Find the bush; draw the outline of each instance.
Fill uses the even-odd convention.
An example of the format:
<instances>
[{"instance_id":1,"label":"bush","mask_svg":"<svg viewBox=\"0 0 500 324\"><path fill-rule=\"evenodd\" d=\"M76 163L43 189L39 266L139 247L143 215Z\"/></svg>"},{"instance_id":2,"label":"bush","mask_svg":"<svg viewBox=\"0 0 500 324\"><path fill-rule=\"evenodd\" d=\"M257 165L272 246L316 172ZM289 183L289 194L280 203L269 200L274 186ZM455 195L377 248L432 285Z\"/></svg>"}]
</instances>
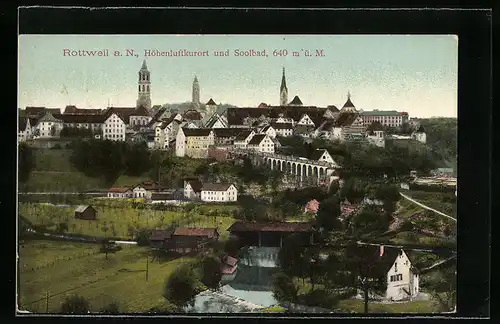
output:
<instances>
[{"instance_id":1,"label":"bush","mask_svg":"<svg viewBox=\"0 0 500 324\"><path fill-rule=\"evenodd\" d=\"M67 298L66 299L61 306L61 312L67 314L84 314L88 313L91 309L90 304L84 297L76 295Z\"/></svg>"}]
</instances>

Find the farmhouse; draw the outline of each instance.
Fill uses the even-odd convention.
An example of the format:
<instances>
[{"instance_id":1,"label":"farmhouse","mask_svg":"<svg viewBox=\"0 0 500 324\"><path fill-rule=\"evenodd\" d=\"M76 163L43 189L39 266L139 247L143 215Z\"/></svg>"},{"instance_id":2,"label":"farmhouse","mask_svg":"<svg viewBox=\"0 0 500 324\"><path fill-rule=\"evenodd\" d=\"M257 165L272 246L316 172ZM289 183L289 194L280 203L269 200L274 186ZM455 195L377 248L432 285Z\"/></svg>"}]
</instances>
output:
<instances>
[{"instance_id":1,"label":"farmhouse","mask_svg":"<svg viewBox=\"0 0 500 324\"><path fill-rule=\"evenodd\" d=\"M378 247L361 247L358 249L366 249L367 254L372 256L372 261L368 261L374 266L369 269L370 277L375 278L386 277L387 281L387 286L384 293L380 295L370 294L370 298L394 301L407 300L417 297L420 291L419 284L419 271L413 266L411 261L403 250L390 248L384 250L384 246Z\"/></svg>"},{"instance_id":2,"label":"farmhouse","mask_svg":"<svg viewBox=\"0 0 500 324\"><path fill-rule=\"evenodd\" d=\"M185 180L184 183L184 197L187 199L196 200L201 198L201 193L202 183L198 180Z\"/></svg>"},{"instance_id":3,"label":"farmhouse","mask_svg":"<svg viewBox=\"0 0 500 324\"><path fill-rule=\"evenodd\" d=\"M132 191L130 188L126 187L111 187L107 192L107 197L110 198L127 198L132 196Z\"/></svg>"},{"instance_id":4,"label":"farmhouse","mask_svg":"<svg viewBox=\"0 0 500 324\"><path fill-rule=\"evenodd\" d=\"M247 147L250 150L252 150L263 153L274 153L275 151L275 144L271 138L266 134L258 134L253 136L251 140L248 142Z\"/></svg>"},{"instance_id":5,"label":"farmhouse","mask_svg":"<svg viewBox=\"0 0 500 324\"><path fill-rule=\"evenodd\" d=\"M96 211L92 206L86 205L80 205L82 206L78 206L75 210L75 218L77 219L92 220L96 220L96 216L97 212Z\"/></svg>"}]
</instances>

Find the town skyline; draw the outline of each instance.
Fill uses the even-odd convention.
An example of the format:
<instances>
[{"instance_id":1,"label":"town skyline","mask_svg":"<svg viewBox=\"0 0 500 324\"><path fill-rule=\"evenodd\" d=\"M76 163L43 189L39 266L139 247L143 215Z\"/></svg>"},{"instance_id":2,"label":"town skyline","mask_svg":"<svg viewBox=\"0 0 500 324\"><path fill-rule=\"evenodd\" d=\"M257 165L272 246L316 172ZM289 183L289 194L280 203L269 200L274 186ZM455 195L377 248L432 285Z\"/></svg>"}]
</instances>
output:
<instances>
[{"instance_id":1,"label":"town skyline","mask_svg":"<svg viewBox=\"0 0 500 324\"><path fill-rule=\"evenodd\" d=\"M323 107L334 105L340 109L347 99L348 91L356 108L364 110L388 110L407 111L411 117L457 117L457 37L452 35L420 36L389 35L357 36L278 36L184 36L57 36L32 35L19 37L19 79L18 106L23 109L27 106L41 106L63 108L69 104L84 108L104 108L108 106L134 106L137 99L137 74L145 58L151 75L151 88L152 106L191 101L192 83L196 75L200 85L200 102L204 104L211 98L217 103L229 104L241 107L256 107L262 102L271 105L279 105L279 91L283 68L285 68L289 102L297 95L305 105ZM79 50L122 50L126 48L136 49L137 57L113 57L63 56L64 49ZM196 51L209 51L210 57L145 57L142 52L147 49L164 51L185 49ZM266 49L268 57L213 57L213 50L227 49ZM292 52L303 48L324 50L324 57L290 57ZM288 56L274 57L271 49L288 49ZM169 46L161 45L167 39ZM371 58L365 58L368 51Z\"/></svg>"}]
</instances>

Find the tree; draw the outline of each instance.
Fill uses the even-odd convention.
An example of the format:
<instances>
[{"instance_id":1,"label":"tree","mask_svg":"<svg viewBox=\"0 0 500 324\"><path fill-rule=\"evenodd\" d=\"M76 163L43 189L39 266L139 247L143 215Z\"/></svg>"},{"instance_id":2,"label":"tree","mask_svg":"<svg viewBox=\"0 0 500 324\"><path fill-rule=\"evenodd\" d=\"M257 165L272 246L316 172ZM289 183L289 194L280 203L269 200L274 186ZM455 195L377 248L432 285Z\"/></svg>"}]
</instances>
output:
<instances>
[{"instance_id":1,"label":"tree","mask_svg":"<svg viewBox=\"0 0 500 324\"><path fill-rule=\"evenodd\" d=\"M163 296L167 301L175 305L179 308L194 304L194 298L197 292L196 282L196 278L194 273L192 269L187 265L182 265L184 266L177 267L169 277L165 285Z\"/></svg>"},{"instance_id":2,"label":"tree","mask_svg":"<svg viewBox=\"0 0 500 324\"><path fill-rule=\"evenodd\" d=\"M295 303L297 301L298 293L298 289L291 278L283 272L279 272L272 276L272 287L273 295L276 300L280 302L291 302Z\"/></svg>"},{"instance_id":3,"label":"tree","mask_svg":"<svg viewBox=\"0 0 500 324\"><path fill-rule=\"evenodd\" d=\"M67 314L87 314L91 309L90 304L87 299L81 296L77 295L73 295L65 299L61 306L61 312Z\"/></svg>"},{"instance_id":4,"label":"tree","mask_svg":"<svg viewBox=\"0 0 500 324\"><path fill-rule=\"evenodd\" d=\"M33 153L33 149L25 143L20 143L18 149L19 156L18 163L18 174L20 182L24 183L28 180L32 170L35 165Z\"/></svg>"},{"instance_id":5,"label":"tree","mask_svg":"<svg viewBox=\"0 0 500 324\"><path fill-rule=\"evenodd\" d=\"M441 312L451 311L455 308L456 304L456 266L444 268L432 272L425 280L423 284L431 293L433 300L437 303L438 307Z\"/></svg>"},{"instance_id":6,"label":"tree","mask_svg":"<svg viewBox=\"0 0 500 324\"><path fill-rule=\"evenodd\" d=\"M364 303L364 313L368 313L368 304L370 294L381 294L385 291L387 284L386 274L380 266L377 261L377 255L374 254L374 249L367 247L358 247L355 242L350 242L340 257L341 262L338 267L329 273L331 278L338 286L362 292Z\"/></svg>"},{"instance_id":7,"label":"tree","mask_svg":"<svg viewBox=\"0 0 500 324\"><path fill-rule=\"evenodd\" d=\"M56 135L57 130L55 125L52 125L50 129L50 134L52 137Z\"/></svg>"},{"instance_id":8,"label":"tree","mask_svg":"<svg viewBox=\"0 0 500 324\"><path fill-rule=\"evenodd\" d=\"M305 262L304 255L306 250L302 237L298 234L293 234L283 239L283 244L278 253L277 263L282 272L291 277L297 276L298 277L304 277Z\"/></svg>"},{"instance_id":9,"label":"tree","mask_svg":"<svg viewBox=\"0 0 500 324\"><path fill-rule=\"evenodd\" d=\"M102 239L100 251L101 253L105 253L105 258L108 259L108 253L116 253L116 252L121 250L122 248L122 247L110 242L109 240L105 239L103 241Z\"/></svg>"},{"instance_id":10,"label":"tree","mask_svg":"<svg viewBox=\"0 0 500 324\"><path fill-rule=\"evenodd\" d=\"M213 256L206 256L201 262L201 274L202 272L201 279L202 283L209 289L218 289L222 276L221 268L222 266L221 260L217 257Z\"/></svg>"},{"instance_id":11,"label":"tree","mask_svg":"<svg viewBox=\"0 0 500 324\"><path fill-rule=\"evenodd\" d=\"M234 257L236 257L237 256L241 246L240 242L237 236L231 236L225 241L224 246L224 252L228 255Z\"/></svg>"},{"instance_id":12,"label":"tree","mask_svg":"<svg viewBox=\"0 0 500 324\"><path fill-rule=\"evenodd\" d=\"M316 220L318 227L322 228L327 231L331 231L335 229L340 229L341 225L339 218L341 213L340 208L340 202L338 196L332 196L320 202L317 214L316 215Z\"/></svg>"},{"instance_id":13,"label":"tree","mask_svg":"<svg viewBox=\"0 0 500 324\"><path fill-rule=\"evenodd\" d=\"M389 224L388 219L383 215L370 208L366 208L354 216L350 224L353 231L353 236L358 237L365 235L375 235L387 231Z\"/></svg>"}]
</instances>

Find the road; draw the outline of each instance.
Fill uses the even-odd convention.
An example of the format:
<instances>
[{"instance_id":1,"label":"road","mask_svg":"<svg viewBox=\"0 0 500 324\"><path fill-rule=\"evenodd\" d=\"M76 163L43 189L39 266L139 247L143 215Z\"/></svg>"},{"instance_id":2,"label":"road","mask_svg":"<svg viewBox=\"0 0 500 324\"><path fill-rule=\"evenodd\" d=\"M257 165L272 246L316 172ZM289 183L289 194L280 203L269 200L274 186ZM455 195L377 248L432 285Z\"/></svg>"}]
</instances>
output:
<instances>
[{"instance_id":1,"label":"road","mask_svg":"<svg viewBox=\"0 0 500 324\"><path fill-rule=\"evenodd\" d=\"M400 191L400 195L404 198L414 203L423 208L434 212L438 214L453 220L456 222L457 221L456 218L454 218L439 211L423 204L402 193Z\"/></svg>"}]
</instances>

